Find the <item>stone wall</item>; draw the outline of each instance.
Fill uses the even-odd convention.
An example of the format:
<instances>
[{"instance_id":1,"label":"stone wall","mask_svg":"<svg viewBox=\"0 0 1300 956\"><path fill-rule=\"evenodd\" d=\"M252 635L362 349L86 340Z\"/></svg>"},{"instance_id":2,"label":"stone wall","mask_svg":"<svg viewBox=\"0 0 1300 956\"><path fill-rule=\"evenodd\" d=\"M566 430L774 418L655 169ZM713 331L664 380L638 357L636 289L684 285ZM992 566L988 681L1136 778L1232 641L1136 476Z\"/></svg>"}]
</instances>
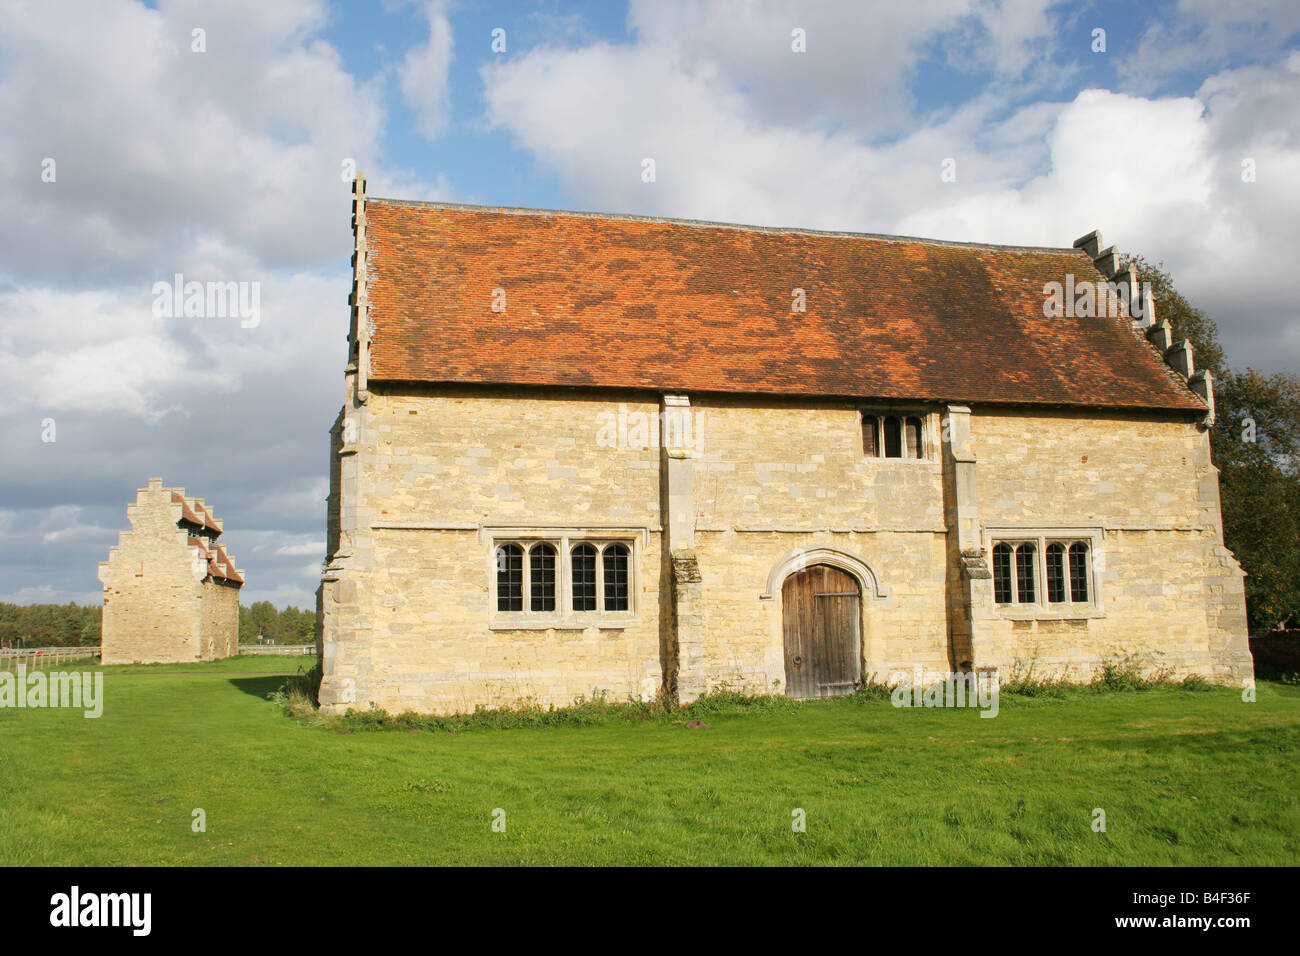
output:
<instances>
[{"instance_id":1,"label":"stone wall","mask_svg":"<svg viewBox=\"0 0 1300 956\"><path fill-rule=\"evenodd\" d=\"M322 705L340 710L347 707L449 711L534 700L561 703L602 692L612 699L653 699L662 685L658 453L646 428L656 422L656 401L600 401L567 393L478 393L471 390L426 391L422 394L371 393L365 406L344 409L357 443L341 447L338 548L324 577L321 598ZM611 627L577 621L551 627L497 616L491 601L495 546L503 536L632 539L636 588L631 616Z\"/></svg>"},{"instance_id":2,"label":"stone wall","mask_svg":"<svg viewBox=\"0 0 1300 956\"><path fill-rule=\"evenodd\" d=\"M204 660L215 660L237 655L239 651L238 640L239 610L239 589L230 584L208 578L201 585L202 625Z\"/></svg>"},{"instance_id":3,"label":"stone wall","mask_svg":"<svg viewBox=\"0 0 1300 956\"><path fill-rule=\"evenodd\" d=\"M646 700L664 687L684 701L718 687L761 693L785 689L781 586L786 573L823 562L842 567L861 583L864 676L884 681L919 665L933 673L980 665L1008 674L1031 659L1084 680L1102 658L1134 653L1171 670L1233 681L1249 675L1240 569L1222 546L1215 474L1205 434L1191 419L1169 416L926 406L892 408L924 419L923 460L864 457L859 404L847 401L576 393L568 390L432 388L351 395L335 427L329 563L320 591L321 706L447 712L533 700L561 705L594 692ZM510 626L492 606L493 548L503 535L634 537L635 610L616 626ZM994 607L986 557L996 535L1030 529L1082 529L1096 538L1097 607L1065 613ZM688 415L687 434L659 445L657 415ZM948 418L956 420L957 446L944 440Z\"/></svg>"},{"instance_id":4,"label":"stone wall","mask_svg":"<svg viewBox=\"0 0 1300 956\"><path fill-rule=\"evenodd\" d=\"M1208 458L1208 435L1190 422L1163 421L1149 415L1060 411L1049 414L976 408L972 416L972 438L977 458L980 516L986 550L1003 529L1032 528L1094 530L1100 537L1092 562L1099 607L1078 612L994 612L981 626L989 639L987 661L1006 672L1034 660L1044 667L1086 681L1101 659L1134 656L1147 668L1235 681L1250 675L1240 570L1223 547L1216 474Z\"/></svg>"},{"instance_id":5,"label":"stone wall","mask_svg":"<svg viewBox=\"0 0 1300 956\"><path fill-rule=\"evenodd\" d=\"M760 402L695 397L693 407L701 440L695 475L697 521L695 547L703 580L706 690L722 685L753 692L783 692L785 680L780 581L766 594L770 574L785 560L804 564L855 558L872 571L875 582L863 581L863 653L867 675L883 681L893 669L916 662L947 670L949 660L945 580L946 571L938 413L924 410L926 459L864 458L859 407L849 402Z\"/></svg>"}]
</instances>

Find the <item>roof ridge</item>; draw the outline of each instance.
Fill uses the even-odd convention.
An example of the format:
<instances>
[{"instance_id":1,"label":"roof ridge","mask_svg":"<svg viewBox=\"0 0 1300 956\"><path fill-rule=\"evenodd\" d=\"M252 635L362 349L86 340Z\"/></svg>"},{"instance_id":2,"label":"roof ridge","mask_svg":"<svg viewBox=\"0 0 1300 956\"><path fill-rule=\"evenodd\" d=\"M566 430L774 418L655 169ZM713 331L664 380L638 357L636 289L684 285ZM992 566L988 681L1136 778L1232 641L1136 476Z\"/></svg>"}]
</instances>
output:
<instances>
[{"instance_id":1,"label":"roof ridge","mask_svg":"<svg viewBox=\"0 0 1300 956\"><path fill-rule=\"evenodd\" d=\"M750 224L621 213L612 213L530 207L517 207L435 201L406 200L366 195L366 203L497 213L508 215L537 215L581 218L611 221L652 222L712 229L719 228L747 232L771 233L781 235L802 234L830 237L855 238L904 243L922 243L949 247L996 250L1005 252L1048 253L1076 256L1087 255L1075 247L1047 247L973 242L924 237L839 230L827 230L793 226L763 226Z\"/></svg>"}]
</instances>

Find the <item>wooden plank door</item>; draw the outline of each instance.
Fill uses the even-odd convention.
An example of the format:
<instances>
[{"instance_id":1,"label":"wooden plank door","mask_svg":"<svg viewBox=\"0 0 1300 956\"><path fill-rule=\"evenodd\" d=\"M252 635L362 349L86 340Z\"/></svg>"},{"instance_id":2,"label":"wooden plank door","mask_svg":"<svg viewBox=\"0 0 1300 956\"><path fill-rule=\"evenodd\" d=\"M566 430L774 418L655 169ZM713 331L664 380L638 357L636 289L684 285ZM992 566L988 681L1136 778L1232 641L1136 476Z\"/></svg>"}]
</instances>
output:
<instances>
[{"instance_id":1,"label":"wooden plank door","mask_svg":"<svg viewBox=\"0 0 1300 956\"><path fill-rule=\"evenodd\" d=\"M783 584L783 622L787 696L803 699L852 693L860 684L862 671L860 627L860 592L856 580L843 571L824 565L816 565L806 570L790 575Z\"/></svg>"}]
</instances>

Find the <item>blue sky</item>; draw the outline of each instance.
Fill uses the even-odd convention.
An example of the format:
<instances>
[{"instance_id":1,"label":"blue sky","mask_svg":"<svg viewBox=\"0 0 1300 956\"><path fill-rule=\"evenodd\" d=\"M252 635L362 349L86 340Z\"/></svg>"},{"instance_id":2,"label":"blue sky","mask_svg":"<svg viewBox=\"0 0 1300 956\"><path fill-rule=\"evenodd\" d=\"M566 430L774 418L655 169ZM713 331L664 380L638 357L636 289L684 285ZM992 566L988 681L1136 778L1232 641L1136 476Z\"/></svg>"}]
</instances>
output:
<instances>
[{"instance_id":1,"label":"blue sky","mask_svg":"<svg viewBox=\"0 0 1300 956\"><path fill-rule=\"evenodd\" d=\"M489 129L484 119L486 104L481 69L542 48L575 48L596 43L631 47L637 34L629 25L625 2L555 3L452 3L442 7L456 39L449 67L450 121L444 133L432 141L420 135L396 82L386 82L388 121L382 143L385 153L410 169L435 169L447 176L461 200L475 203L553 208L588 208L581 194L570 194L526 150L517 147L508 133ZM1121 66L1137 54L1149 24L1177 21L1177 2L1141 4L1121 1L1058 5L1054 37L1059 44L1051 60L1062 76L1051 87L1057 97L1070 97L1087 88L1123 90L1132 86ZM370 3L344 2L330 5L331 20L319 35L337 49L349 73L359 77L385 77L428 28L420 4L375 5ZM976 24L959 40L948 34L919 45L907 69L907 90L913 116L945 116L980 95L992 73L961 50L987 41ZM1138 85L1147 94L1192 97L1206 76L1203 69L1188 68L1161 73ZM1275 44L1243 44L1224 63L1236 66L1268 60ZM1009 96L1002 115L1043 95L1042 87L1028 84L1020 94ZM1271 29L1263 19L1240 23L1240 32L1258 37ZM503 55L490 49L494 29L506 30L507 50ZM1106 52L1094 52L1094 29L1105 29ZM787 3L790 23L797 26L802 3ZM872 140L883 144L902 134L895 131ZM1202 35L1205 29L1190 24L1188 29Z\"/></svg>"},{"instance_id":2,"label":"blue sky","mask_svg":"<svg viewBox=\"0 0 1300 956\"><path fill-rule=\"evenodd\" d=\"M667 0L621 3L329 2L325 0L13 0L0 24L0 200L9 215L0 242L0 372L11 396L0 411L0 601L99 601L96 567L125 525L125 505L151 475L205 498L226 521L228 547L249 575L244 599L309 605L323 551L328 427L341 401L351 240L345 161L358 162L378 196L603 211L1060 247L1096 227L1108 243L1166 264L1181 290L1217 320L1231 364L1271 370L1300 368L1294 260L1300 241L1300 4L1265 0L1084 3L1046 0L931 0L927 2ZM153 315L152 288L173 276L259 284L259 323ZM656 182L639 177L644 158L656 160ZM496 28L505 30L506 52L491 50ZM957 180L940 180L941 163L953 161ZM794 29L805 31L805 52L790 47Z\"/></svg>"},{"instance_id":3,"label":"blue sky","mask_svg":"<svg viewBox=\"0 0 1300 956\"><path fill-rule=\"evenodd\" d=\"M484 95L479 69L487 63L540 46L599 40L612 43L627 42L626 11L622 4L605 2L562 4L466 4L449 8L447 15L457 40L447 82L451 92L451 119L444 134L432 142L415 131L411 110L400 95L390 95L390 118L383 141L385 152L412 169L436 169L446 174L462 200L482 204L556 208L576 202L560 189L554 178L537 169L529 153L515 148L507 132L488 130L484 121ZM391 68L427 27L418 7L410 4L377 15L372 4L349 3L337 5L338 19L323 33L339 50L349 71L359 76L376 76ZM492 30L506 30L506 54L491 51Z\"/></svg>"}]
</instances>

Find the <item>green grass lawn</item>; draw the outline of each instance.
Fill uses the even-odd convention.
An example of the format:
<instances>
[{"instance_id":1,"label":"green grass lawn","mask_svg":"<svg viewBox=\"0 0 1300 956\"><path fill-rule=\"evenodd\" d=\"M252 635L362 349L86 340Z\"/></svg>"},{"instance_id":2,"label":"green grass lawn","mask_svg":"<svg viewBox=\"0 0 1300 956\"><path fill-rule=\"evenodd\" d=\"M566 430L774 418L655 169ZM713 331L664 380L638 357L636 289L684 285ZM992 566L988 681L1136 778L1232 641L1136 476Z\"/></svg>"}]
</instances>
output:
<instances>
[{"instance_id":1,"label":"green grass lawn","mask_svg":"<svg viewBox=\"0 0 1300 956\"><path fill-rule=\"evenodd\" d=\"M1253 705L1231 690L1192 691L1175 688L1031 699L1003 697L999 717L984 720L973 710L899 709L860 697L766 707L724 705L699 715L711 728L686 729L679 714L648 721L508 730L343 732L294 720L267 698L305 658L238 658L211 664L104 668L106 704L100 720L83 719L80 711L0 709L0 865L599 864L975 864L1120 865L1300 863L1300 770L1300 687L1262 683ZM206 811L207 832L191 832L193 809ZM806 812L806 833L791 832L794 809ZM1093 832L1093 808L1106 811L1106 833ZM505 810L505 833L491 829L496 808Z\"/></svg>"}]
</instances>

